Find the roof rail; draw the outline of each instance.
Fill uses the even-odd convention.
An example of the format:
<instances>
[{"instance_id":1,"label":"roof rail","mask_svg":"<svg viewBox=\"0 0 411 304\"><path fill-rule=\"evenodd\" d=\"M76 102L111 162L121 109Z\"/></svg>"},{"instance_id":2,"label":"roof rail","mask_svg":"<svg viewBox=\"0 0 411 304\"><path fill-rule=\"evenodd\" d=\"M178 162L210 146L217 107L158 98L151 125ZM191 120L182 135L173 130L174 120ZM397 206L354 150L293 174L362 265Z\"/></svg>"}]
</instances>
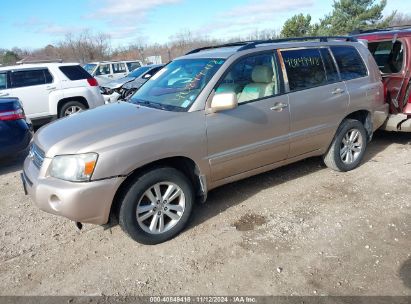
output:
<instances>
[{"instance_id":1,"label":"roof rail","mask_svg":"<svg viewBox=\"0 0 411 304\"><path fill-rule=\"evenodd\" d=\"M292 41L301 41L318 40L321 42L327 42L329 39L334 40L343 40L353 42L357 42L358 40L351 36L309 36L305 37L299 37L285 38L265 40L245 41L236 42L219 45L210 46L198 48L186 53L186 55L197 53L204 50L211 49L226 47L239 46L240 48L236 50L239 51L250 49L262 44L277 43Z\"/></svg>"},{"instance_id":2,"label":"roof rail","mask_svg":"<svg viewBox=\"0 0 411 304\"><path fill-rule=\"evenodd\" d=\"M356 35L366 33L380 32L384 31L397 30L411 29L411 25L403 25L399 26L390 26L383 28L378 29L373 29L363 30L357 29L349 33L351 35Z\"/></svg>"},{"instance_id":3,"label":"roof rail","mask_svg":"<svg viewBox=\"0 0 411 304\"><path fill-rule=\"evenodd\" d=\"M20 65L23 64L28 64L45 63L62 63L63 61L63 59L59 59L41 60L27 60L23 59L21 60L16 62L16 64Z\"/></svg>"}]
</instances>

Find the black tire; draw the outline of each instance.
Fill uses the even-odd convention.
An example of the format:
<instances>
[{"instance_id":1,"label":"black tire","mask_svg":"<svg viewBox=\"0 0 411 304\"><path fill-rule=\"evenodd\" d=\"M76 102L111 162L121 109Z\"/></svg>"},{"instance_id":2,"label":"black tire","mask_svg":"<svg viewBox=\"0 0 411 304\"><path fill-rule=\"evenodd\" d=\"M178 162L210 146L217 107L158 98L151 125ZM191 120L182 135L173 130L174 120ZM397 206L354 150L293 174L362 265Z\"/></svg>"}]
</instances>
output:
<instances>
[{"instance_id":1,"label":"black tire","mask_svg":"<svg viewBox=\"0 0 411 304\"><path fill-rule=\"evenodd\" d=\"M58 117L60 118L65 117L70 115L67 115L66 111L72 107L74 107L78 108L82 111L84 111L86 108L84 104L80 102L76 101L69 101L64 104L60 110L59 115Z\"/></svg>"},{"instance_id":2,"label":"black tire","mask_svg":"<svg viewBox=\"0 0 411 304\"><path fill-rule=\"evenodd\" d=\"M363 158L366 148L368 142L367 137L366 131L364 125L360 121L352 119L345 119L340 125L332 142L328 150L324 156L323 159L326 166L336 171L343 171L341 172L349 171L355 169L359 165ZM344 157L340 154L342 152L344 145L343 140L348 133L352 132L352 130L357 130L359 133L359 137L361 141L361 147L355 146L354 148L360 150L355 152L350 152L354 155L351 162L346 162L342 159L347 157L346 153Z\"/></svg>"},{"instance_id":3,"label":"black tire","mask_svg":"<svg viewBox=\"0 0 411 304\"><path fill-rule=\"evenodd\" d=\"M157 168L143 174L131 182L121 202L118 218L121 228L134 240L140 243L148 245L152 245L164 242L176 236L186 225L190 217L194 200L193 189L192 185L185 175L173 168L164 167L166 168ZM137 207L144 196L145 192L158 183L164 182L169 182L178 186L184 194L185 200L185 208L178 222L168 230L162 233L155 234L147 232L140 224L137 219ZM163 218L166 219L165 212L163 210Z\"/></svg>"}]
</instances>

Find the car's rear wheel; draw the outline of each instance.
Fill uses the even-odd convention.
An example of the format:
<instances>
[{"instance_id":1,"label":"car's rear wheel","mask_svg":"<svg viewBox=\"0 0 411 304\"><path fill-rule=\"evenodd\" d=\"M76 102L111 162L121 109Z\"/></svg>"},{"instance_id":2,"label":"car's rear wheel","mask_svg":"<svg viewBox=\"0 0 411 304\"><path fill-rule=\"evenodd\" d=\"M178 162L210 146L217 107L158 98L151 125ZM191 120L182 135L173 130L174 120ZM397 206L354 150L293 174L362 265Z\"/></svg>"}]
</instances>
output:
<instances>
[{"instance_id":1,"label":"car's rear wheel","mask_svg":"<svg viewBox=\"0 0 411 304\"><path fill-rule=\"evenodd\" d=\"M59 114L59 118L65 117L82 111L86 109L86 108L83 103L81 103L77 101L70 101L66 103L62 106L62 107Z\"/></svg>"},{"instance_id":2,"label":"car's rear wheel","mask_svg":"<svg viewBox=\"0 0 411 304\"><path fill-rule=\"evenodd\" d=\"M341 124L338 129L329 149L324 156L324 163L330 168L337 171L347 171L355 169L360 164L365 152L367 144L367 135L364 126L360 121L351 119L346 119Z\"/></svg>"},{"instance_id":3,"label":"car's rear wheel","mask_svg":"<svg viewBox=\"0 0 411 304\"><path fill-rule=\"evenodd\" d=\"M140 243L152 245L166 241L177 235L185 226L190 216L193 203L193 194L192 185L185 175L173 168L157 168L142 175L135 179L130 185L121 203L119 214L119 223L122 228L131 238Z\"/></svg>"}]
</instances>

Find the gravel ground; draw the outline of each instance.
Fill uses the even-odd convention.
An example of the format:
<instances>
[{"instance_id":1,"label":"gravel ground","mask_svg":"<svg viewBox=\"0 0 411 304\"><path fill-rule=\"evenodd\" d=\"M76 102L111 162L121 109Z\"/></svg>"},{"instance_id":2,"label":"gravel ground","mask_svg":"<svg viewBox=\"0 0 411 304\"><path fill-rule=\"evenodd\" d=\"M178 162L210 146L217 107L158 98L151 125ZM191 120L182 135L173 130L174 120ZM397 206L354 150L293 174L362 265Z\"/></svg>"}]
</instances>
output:
<instances>
[{"instance_id":1,"label":"gravel ground","mask_svg":"<svg viewBox=\"0 0 411 304\"><path fill-rule=\"evenodd\" d=\"M252 295L411 295L411 134L378 133L368 148L365 161L361 167L348 173L337 173L323 166L320 158L313 158L219 188L211 192L207 203L196 207L190 226L178 237L166 243L155 246L145 246L134 242L125 235L118 226L107 229L87 224L81 232L68 220L41 212L33 204L29 197L23 195L19 177L23 158L0 161L0 295Z\"/></svg>"}]
</instances>

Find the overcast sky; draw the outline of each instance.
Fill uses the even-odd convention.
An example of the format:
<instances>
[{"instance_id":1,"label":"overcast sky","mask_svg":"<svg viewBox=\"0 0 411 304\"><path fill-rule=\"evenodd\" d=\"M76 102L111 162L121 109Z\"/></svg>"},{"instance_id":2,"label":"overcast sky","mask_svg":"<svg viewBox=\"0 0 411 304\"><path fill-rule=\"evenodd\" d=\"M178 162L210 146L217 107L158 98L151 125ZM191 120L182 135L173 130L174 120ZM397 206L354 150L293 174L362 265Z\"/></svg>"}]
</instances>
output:
<instances>
[{"instance_id":1,"label":"overcast sky","mask_svg":"<svg viewBox=\"0 0 411 304\"><path fill-rule=\"evenodd\" d=\"M32 49L42 47L60 40L69 32L77 33L89 28L94 33L102 32L110 34L114 47L128 44L143 37L149 42L155 42L164 43L174 34L185 29L214 38L222 38L236 36L243 36L257 29L273 29L280 30L283 23L286 19L297 13L311 14L315 21L331 11L333 1L329 0L171 0L73 0L67 1L53 0L13 0L11 1L2 1L0 20L1 29L0 36L0 48L11 48L15 46ZM388 0L385 15L396 9L403 13L411 13L411 0Z\"/></svg>"}]
</instances>

